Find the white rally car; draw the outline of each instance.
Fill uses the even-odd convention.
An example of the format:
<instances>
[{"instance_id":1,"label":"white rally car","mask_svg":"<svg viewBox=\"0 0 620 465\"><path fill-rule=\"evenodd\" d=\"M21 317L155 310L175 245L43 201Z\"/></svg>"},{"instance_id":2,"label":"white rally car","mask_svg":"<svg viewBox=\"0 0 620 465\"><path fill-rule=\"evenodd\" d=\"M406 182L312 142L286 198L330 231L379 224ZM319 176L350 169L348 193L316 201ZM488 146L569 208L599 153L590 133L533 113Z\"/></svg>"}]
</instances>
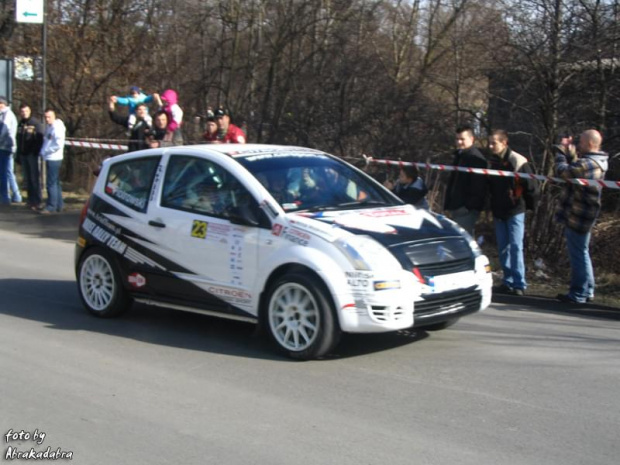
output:
<instances>
[{"instance_id":1,"label":"white rally car","mask_svg":"<svg viewBox=\"0 0 620 465\"><path fill-rule=\"evenodd\" d=\"M260 145L185 146L147 150L105 160L92 194L81 215L75 259L79 293L86 308L95 315L109 318L126 310L132 301L259 323L266 327L276 344L294 358L307 359L324 356L337 345L341 332L362 333L395 331L413 327L439 329L449 326L462 316L482 310L490 304L492 282L489 263L471 237L447 218L407 205L365 173L331 155L307 148Z\"/></svg>"}]
</instances>

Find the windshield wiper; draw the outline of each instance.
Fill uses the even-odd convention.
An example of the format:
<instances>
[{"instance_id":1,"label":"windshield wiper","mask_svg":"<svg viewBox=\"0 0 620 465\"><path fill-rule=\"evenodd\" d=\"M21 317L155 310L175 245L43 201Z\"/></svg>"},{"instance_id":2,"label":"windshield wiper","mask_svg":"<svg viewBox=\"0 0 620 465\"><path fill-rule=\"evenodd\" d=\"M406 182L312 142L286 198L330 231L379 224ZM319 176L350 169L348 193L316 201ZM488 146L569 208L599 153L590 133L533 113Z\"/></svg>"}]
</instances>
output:
<instances>
[{"instance_id":1,"label":"windshield wiper","mask_svg":"<svg viewBox=\"0 0 620 465\"><path fill-rule=\"evenodd\" d=\"M365 199L363 200L346 202L338 204L334 207L339 208L350 208L360 206L393 206L394 204L385 201L377 200L371 200Z\"/></svg>"},{"instance_id":2,"label":"windshield wiper","mask_svg":"<svg viewBox=\"0 0 620 465\"><path fill-rule=\"evenodd\" d=\"M327 205L317 205L319 206L310 207L305 209L299 210L298 211L316 212L321 211L337 210L341 208L339 206Z\"/></svg>"},{"instance_id":3,"label":"windshield wiper","mask_svg":"<svg viewBox=\"0 0 620 465\"><path fill-rule=\"evenodd\" d=\"M359 201L353 201L340 203L333 205L320 205L308 208L304 210L309 212L326 211L353 209L357 207L374 206L394 206L394 204L388 202L377 200L363 200Z\"/></svg>"}]
</instances>

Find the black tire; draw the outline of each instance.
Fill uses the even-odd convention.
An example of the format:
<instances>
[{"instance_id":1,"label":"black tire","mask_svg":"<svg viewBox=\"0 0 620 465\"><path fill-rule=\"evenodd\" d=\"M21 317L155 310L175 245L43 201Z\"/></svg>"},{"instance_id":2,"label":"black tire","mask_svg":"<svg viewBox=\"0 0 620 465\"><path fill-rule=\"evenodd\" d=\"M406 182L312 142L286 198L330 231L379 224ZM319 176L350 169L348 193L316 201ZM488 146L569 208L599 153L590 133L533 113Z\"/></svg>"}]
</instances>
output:
<instances>
[{"instance_id":1,"label":"black tire","mask_svg":"<svg viewBox=\"0 0 620 465\"><path fill-rule=\"evenodd\" d=\"M421 327L420 329L422 329L426 331L439 331L444 330L452 326L458 322L460 318L455 318L440 323L432 324L428 326Z\"/></svg>"},{"instance_id":2,"label":"black tire","mask_svg":"<svg viewBox=\"0 0 620 465\"><path fill-rule=\"evenodd\" d=\"M108 318L118 316L127 310L131 304L131 300L123 286L119 275L109 254L104 250L97 248L93 248L86 251L81 258L78 266L77 273L78 292L84 305L90 313L99 317Z\"/></svg>"},{"instance_id":3,"label":"black tire","mask_svg":"<svg viewBox=\"0 0 620 465\"><path fill-rule=\"evenodd\" d=\"M292 358L302 360L316 359L328 354L339 342L341 333L334 308L331 299L326 295L327 291L316 278L299 272L292 272L277 279L270 288L265 303L264 314L266 326L272 339L278 347Z\"/></svg>"}]
</instances>

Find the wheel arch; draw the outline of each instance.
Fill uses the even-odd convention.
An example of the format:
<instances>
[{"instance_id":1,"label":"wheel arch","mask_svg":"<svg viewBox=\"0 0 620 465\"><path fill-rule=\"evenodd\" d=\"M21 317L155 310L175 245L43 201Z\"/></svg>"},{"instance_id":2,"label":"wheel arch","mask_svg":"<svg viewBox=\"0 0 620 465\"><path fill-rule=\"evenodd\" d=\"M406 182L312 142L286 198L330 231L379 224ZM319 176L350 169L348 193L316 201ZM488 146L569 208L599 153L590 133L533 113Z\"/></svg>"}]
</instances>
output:
<instances>
[{"instance_id":1,"label":"wheel arch","mask_svg":"<svg viewBox=\"0 0 620 465\"><path fill-rule=\"evenodd\" d=\"M81 251L76 253L74 267L74 271L77 279L78 277L80 264L86 254L90 251L94 249L101 251L103 255L104 255L112 261L112 265L121 278L120 283L124 290L131 293L132 289L126 279L122 279L125 277L125 270L119 254L97 243L89 242L84 247L80 247Z\"/></svg>"},{"instance_id":2,"label":"wheel arch","mask_svg":"<svg viewBox=\"0 0 620 465\"><path fill-rule=\"evenodd\" d=\"M324 279L318 272L303 264L295 263L285 263L274 269L267 279L260 294L258 305L259 328L261 332L265 329L266 319L267 299L270 289L277 280L286 275L292 273L299 273L307 275L314 279L321 288L325 298L329 301L335 314L334 316L339 330L340 328L340 317L338 313L338 309L335 302L331 291Z\"/></svg>"}]
</instances>

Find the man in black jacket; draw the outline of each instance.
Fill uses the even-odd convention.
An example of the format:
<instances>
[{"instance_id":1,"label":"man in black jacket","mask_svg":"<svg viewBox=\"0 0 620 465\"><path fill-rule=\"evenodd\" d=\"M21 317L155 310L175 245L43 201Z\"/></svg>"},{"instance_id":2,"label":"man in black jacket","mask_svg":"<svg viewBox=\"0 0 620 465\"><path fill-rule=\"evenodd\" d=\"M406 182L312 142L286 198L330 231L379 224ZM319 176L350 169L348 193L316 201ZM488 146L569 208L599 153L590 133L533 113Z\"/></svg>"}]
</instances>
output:
<instances>
[{"instance_id":1,"label":"man in black jacket","mask_svg":"<svg viewBox=\"0 0 620 465\"><path fill-rule=\"evenodd\" d=\"M151 119L148 113L148 107L144 104L140 104L136 106L135 115L131 115L125 116L118 114L115 110L116 97L112 96L109 101L109 113L111 120L118 124L123 126L129 130L130 140L128 147L129 152L148 148L148 144L146 138L149 133L152 124Z\"/></svg>"},{"instance_id":2,"label":"man in black jacket","mask_svg":"<svg viewBox=\"0 0 620 465\"><path fill-rule=\"evenodd\" d=\"M450 176L447 187L444 204L444 209L451 218L472 235L474 234L474 227L485 205L486 191L486 179L484 175L453 171ZM463 126L456 129L456 143L457 149L454 154L453 165L462 167L487 168L487 160L483 155L474 145L475 139L473 129L468 126Z\"/></svg>"},{"instance_id":3,"label":"man in black jacket","mask_svg":"<svg viewBox=\"0 0 620 465\"><path fill-rule=\"evenodd\" d=\"M526 288L525 267L523 248L525 217L526 209L533 209L539 190L538 181L530 178L504 176L491 176L489 180L489 190L500 263L503 270L503 284L496 289L497 292L515 295L523 295ZM527 158L510 149L507 134L504 130L493 130L489 136L490 161L489 165L491 169L511 172L533 174Z\"/></svg>"},{"instance_id":4,"label":"man in black jacket","mask_svg":"<svg viewBox=\"0 0 620 465\"><path fill-rule=\"evenodd\" d=\"M33 210L37 210L42 200L42 195L40 183L39 156L43 141L43 127L37 118L33 116L29 104L22 104L20 107L20 120L18 124L17 135L17 158L22 167L23 176L27 186L27 206Z\"/></svg>"},{"instance_id":5,"label":"man in black jacket","mask_svg":"<svg viewBox=\"0 0 620 465\"><path fill-rule=\"evenodd\" d=\"M166 112L161 109L154 114L152 127L148 132L147 143L150 148L167 147L183 145L183 138L180 127L176 129L172 132L168 131L168 116Z\"/></svg>"}]
</instances>

